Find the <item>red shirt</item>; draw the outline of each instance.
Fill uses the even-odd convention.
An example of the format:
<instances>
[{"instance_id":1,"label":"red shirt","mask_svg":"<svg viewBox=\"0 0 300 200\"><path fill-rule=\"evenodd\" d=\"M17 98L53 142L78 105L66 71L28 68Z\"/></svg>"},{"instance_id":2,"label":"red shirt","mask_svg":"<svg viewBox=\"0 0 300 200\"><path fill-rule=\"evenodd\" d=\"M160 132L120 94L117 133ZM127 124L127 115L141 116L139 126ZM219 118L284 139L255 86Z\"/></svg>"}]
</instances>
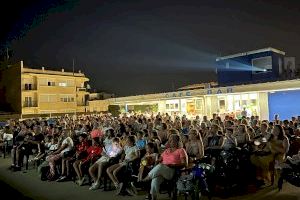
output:
<instances>
[{"instance_id":1,"label":"red shirt","mask_svg":"<svg viewBox=\"0 0 300 200\"><path fill-rule=\"evenodd\" d=\"M87 150L88 155L84 160L83 158L83 162L90 160L97 156L100 156L102 152L103 148L102 150L102 147L96 146L90 146Z\"/></svg>"},{"instance_id":2,"label":"red shirt","mask_svg":"<svg viewBox=\"0 0 300 200\"><path fill-rule=\"evenodd\" d=\"M85 141L81 142L80 144L78 144L76 149L77 153L80 153L87 150L89 147L89 145L87 141Z\"/></svg>"}]
</instances>

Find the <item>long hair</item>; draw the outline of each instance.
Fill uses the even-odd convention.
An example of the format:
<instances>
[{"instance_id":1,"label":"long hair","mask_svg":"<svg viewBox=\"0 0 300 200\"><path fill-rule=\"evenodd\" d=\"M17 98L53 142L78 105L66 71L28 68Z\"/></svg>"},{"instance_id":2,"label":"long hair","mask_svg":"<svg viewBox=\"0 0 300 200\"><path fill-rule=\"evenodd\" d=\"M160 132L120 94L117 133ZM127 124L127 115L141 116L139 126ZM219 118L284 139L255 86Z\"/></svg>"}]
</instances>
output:
<instances>
[{"instance_id":1,"label":"long hair","mask_svg":"<svg viewBox=\"0 0 300 200\"><path fill-rule=\"evenodd\" d=\"M276 124L274 127L274 128L277 127L279 131L278 140L283 140L285 137L285 133L283 127L280 125Z\"/></svg>"}]
</instances>

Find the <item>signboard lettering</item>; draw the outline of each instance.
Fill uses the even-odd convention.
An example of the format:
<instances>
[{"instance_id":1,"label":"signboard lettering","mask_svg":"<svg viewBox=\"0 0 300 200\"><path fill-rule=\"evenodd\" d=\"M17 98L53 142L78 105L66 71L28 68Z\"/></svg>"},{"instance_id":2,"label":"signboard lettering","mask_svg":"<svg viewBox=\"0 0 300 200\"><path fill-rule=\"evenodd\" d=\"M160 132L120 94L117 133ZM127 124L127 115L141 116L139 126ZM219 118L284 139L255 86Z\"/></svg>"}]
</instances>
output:
<instances>
[{"instance_id":1,"label":"signboard lettering","mask_svg":"<svg viewBox=\"0 0 300 200\"><path fill-rule=\"evenodd\" d=\"M229 93L233 93L233 88L229 88L221 89L220 88L218 89L217 90L213 92L213 90L212 89L208 89L207 91L207 95L218 94Z\"/></svg>"}]
</instances>

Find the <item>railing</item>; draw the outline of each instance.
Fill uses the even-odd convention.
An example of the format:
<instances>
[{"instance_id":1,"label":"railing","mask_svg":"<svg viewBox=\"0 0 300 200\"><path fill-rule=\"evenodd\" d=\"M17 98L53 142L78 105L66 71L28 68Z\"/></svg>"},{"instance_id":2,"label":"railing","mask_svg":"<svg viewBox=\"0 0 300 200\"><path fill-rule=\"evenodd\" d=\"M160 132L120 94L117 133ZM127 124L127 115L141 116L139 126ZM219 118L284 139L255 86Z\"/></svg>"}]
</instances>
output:
<instances>
[{"instance_id":1,"label":"railing","mask_svg":"<svg viewBox=\"0 0 300 200\"><path fill-rule=\"evenodd\" d=\"M88 90L86 88L82 87L77 87L77 91L86 92Z\"/></svg>"},{"instance_id":2,"label":"railing","mask_svg":"<svg viewBox=\"0 0 300 200\"><path fill-rule=\"evenodd\" d=\"M29 90L37 90L37 85L30 84L26 84L22 86L22 90L28 91Z\"/></svg>"},{"instance_id":3,"label":"railing","mask_svg":"<svg viewBox=\"0 0 300 200\"><path fill-rule=\"evenodd\" d=\"M23 103L23 107L37 107L37 101L24 101Z\"/></svg>"}]
</instances>

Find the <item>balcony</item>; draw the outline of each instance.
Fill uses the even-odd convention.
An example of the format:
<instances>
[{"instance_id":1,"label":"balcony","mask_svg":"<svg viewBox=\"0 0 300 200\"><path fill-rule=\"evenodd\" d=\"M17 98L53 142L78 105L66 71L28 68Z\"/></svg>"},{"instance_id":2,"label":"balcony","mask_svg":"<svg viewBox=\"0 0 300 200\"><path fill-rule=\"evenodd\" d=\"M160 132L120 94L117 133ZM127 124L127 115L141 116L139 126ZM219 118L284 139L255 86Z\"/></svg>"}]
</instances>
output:
<instances>
[{"instance_id":1,"label":"balcony","mask_svg":"<svg viewBox=\"0 0 300 200\"><path fill-rule=\"evenodd\" d=\"M37 101L24 101L23 103L23 107L37 107Z\"/></svg>"},{"instance_id":2,"label":"balcony","mask_svg":"<svg viewBox=\"0 0 300 200\"><path fill-rule=\"evenodd\" d=\"M81 87L77 87L77 92L87 92L87 88Z\"/></svg>"},{"instance_id":3,"label":"balcony","mask_svg":"<svg viewBox=\"0 0 300 200\"><path fill-rule=\"evenodd\" d=\"M25 91L37 90L37 85L31 84L25 84L23 85L22 86L22 90Z\"/></svg>"}]
</instances>

